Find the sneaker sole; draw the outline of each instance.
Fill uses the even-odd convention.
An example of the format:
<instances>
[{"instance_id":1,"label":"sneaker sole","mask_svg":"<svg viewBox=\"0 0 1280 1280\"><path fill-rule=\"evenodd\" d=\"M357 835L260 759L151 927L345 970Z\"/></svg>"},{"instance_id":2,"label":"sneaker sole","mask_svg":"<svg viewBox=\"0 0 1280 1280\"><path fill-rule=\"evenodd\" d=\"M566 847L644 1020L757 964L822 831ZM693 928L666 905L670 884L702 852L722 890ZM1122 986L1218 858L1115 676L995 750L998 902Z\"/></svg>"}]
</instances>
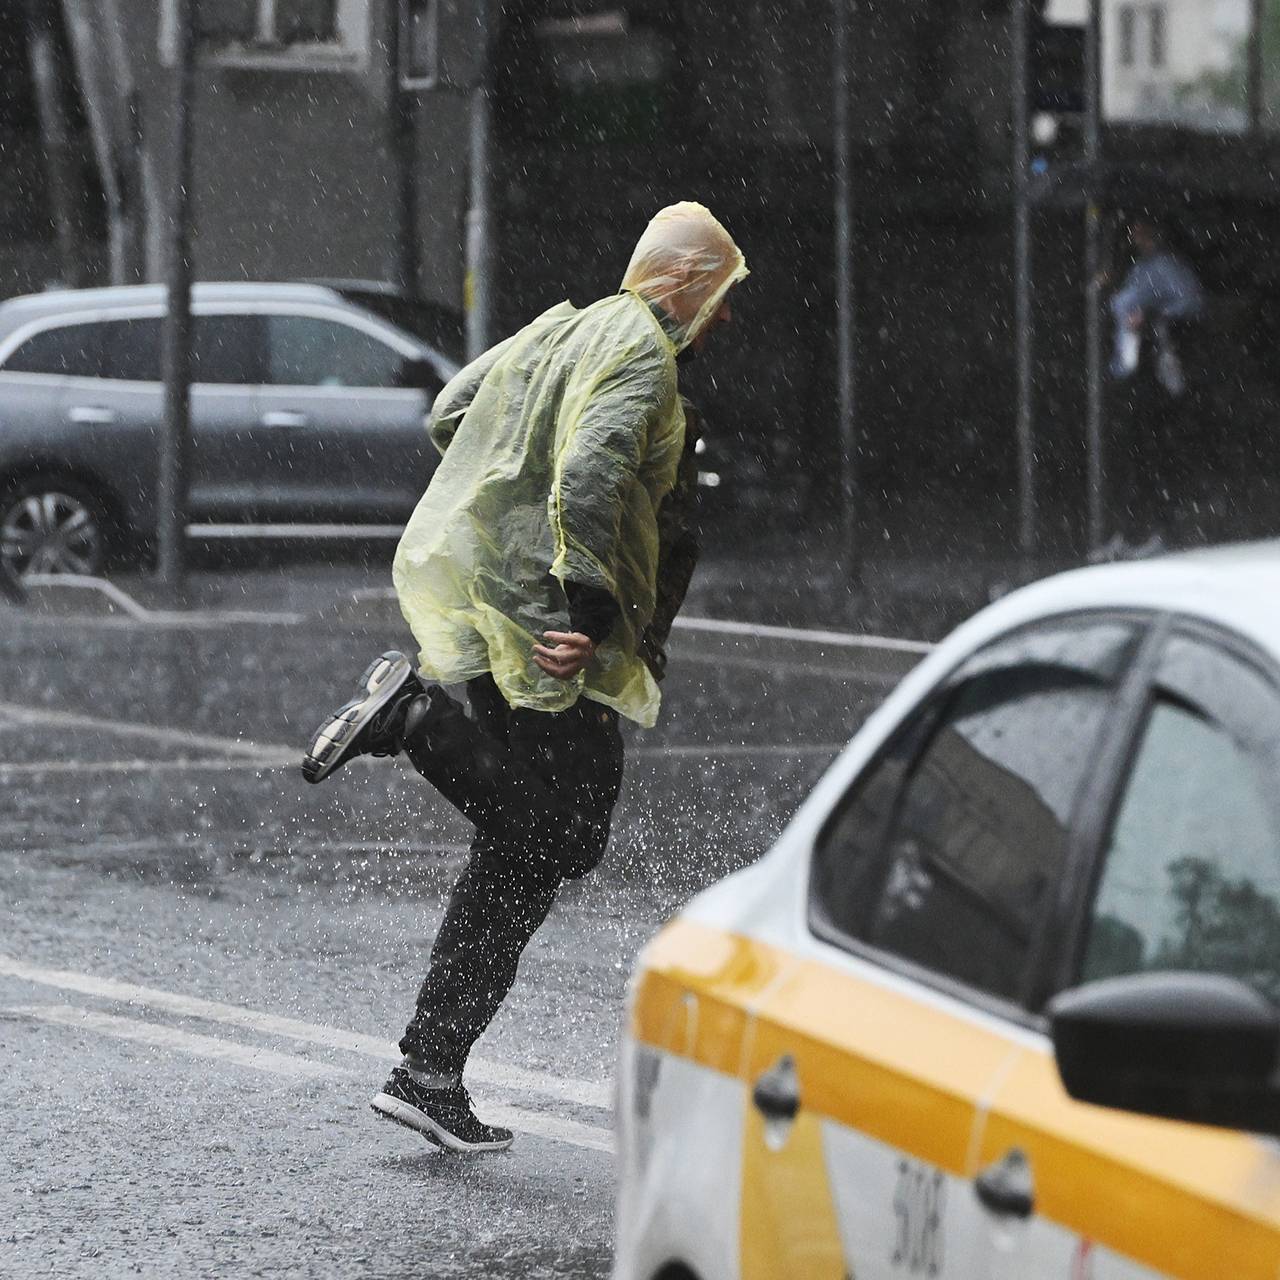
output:
<instances>
[{"instance_id":1,"label":"sneaker sole","mask_svg":"<svg viewBox=\"0 0 1280 1280\"><path fill-rule=\"evenodd\" d=\"M367 723L403 685L412 672L412 665L403 654L393 651L374 659L357 682L365 690L326 718L314 735L301 766L304 778L310 783L319 783L343 764L350 756L351 747Z\"/></svg>"},{"instance_id":2,"label":"sneaker sole","mask_svg":"<svg viewBox=\"0 0 1280 1280\"><path fill-rule=\"evenodd\" d=\"M513 1139L487 1143L466 1143L439 1125L423 1112L403 1101L380 1091L371 1101L371 1109L381 1118L393 1121L413 1130L423 1136L434 1145L455 1153L470 1153L506 1150L511 1146Z\"/></svg>"}]
</instances>

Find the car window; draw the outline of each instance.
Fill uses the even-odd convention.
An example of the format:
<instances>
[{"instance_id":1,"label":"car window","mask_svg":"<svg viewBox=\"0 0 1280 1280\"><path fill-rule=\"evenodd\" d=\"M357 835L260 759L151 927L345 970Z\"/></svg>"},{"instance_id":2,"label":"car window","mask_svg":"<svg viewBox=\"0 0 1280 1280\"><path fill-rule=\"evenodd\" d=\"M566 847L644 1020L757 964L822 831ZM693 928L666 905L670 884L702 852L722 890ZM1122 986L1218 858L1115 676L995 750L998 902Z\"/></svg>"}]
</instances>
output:
<instances>
[{"instance_id":1,"label":"car window","mask_svg":"<svg viewBox=\"0 0 1280 1280\"><path fill-rule=\"evenodd\" d=\"M265 321L260 315L202 314L194 317L194 335L192 355L192 381L205 384L246 385L261 384L264 380L265 368L264 343Z\"/></svg>"},{"instance_id":2,"label":"car window","mask_svg":"<svg viewBox=\"0 0 1280 1280\"><path fill-rule=\"evenodd\" d=\"M349 325L325 319L296 315L272 315L268 319L269 382L274 385L384 388L396 386L403 359L400 353L381 340Z\"/></svg>"},{"instance_id":3,"label":"car window","mask_svg":"<svg viewBox=\"0 0 1280 1280\"><path fill-rule=\"evenodd\" d=\"M1132 650L1136 631L1128 624L1101 622L1041 629L988 647L957 673L944 695L914 716L857 784L821 839L815 855L815 916L830 929L990 994L1011 1000L1020 997L1042 913L1064 867L1074 807L1094 758L1106 717Z\"/></svg>"},{"instance_id":4,"label":"car window","mask_svg":"<svg viewBox=\"0 0 1280 1280\"><path fill-rule=\"evenodd\" d=\"M1191 970L1235 976L1280 1002L1280 795L1275 784L1280 763L1280 695L1261 670L1202 641L1180 636L1171 641L1161 665L1157 689L1112 826L1087 931L1081 977L1087 980L1151 970Z\"/></svg>"},{"instance_id":5,"label":"car window","mask_svg":"<svg viewBox=\"0 0 1280 1280\"><path fill-rule=\"evenodd\" d=\"M97 321L56 326L34 334L19 345L3 365L6 372L32 373L82 377L100 377L102 333L105 326Z\"/></svg>"},{"instance_id":6,"label":"car window","mask_svg":"<svg viewBox=\"0 0 1280 1280\"><path fill-rule=\"evenodd\" d=\"M103 327L103 376L115 380L150 382L158 382L162 379L161 362L161 321L159 317L132 317L109 321Z\"/></svg>"}]
</instances>

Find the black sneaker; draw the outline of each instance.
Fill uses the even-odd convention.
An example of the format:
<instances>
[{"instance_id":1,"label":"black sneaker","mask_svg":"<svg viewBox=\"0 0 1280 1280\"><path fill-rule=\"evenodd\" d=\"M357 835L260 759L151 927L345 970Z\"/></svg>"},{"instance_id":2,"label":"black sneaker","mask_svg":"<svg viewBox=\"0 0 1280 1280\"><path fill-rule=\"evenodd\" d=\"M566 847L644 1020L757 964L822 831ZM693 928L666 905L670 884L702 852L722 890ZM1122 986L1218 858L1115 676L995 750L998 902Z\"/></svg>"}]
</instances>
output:
<instances>
[{"instance_id":1,"label":"black sneaker","mask_svg":"<svg viewBox=\"0 0 1280 1280\"><path fill-rule=\"evenodd\" d=\"M418 1084L404 1067L396 1067L383 1088L371 1101L371 1107L380 1117L395 1121L420 1133L436 1145L453 1152L476 1152L506 1150L511 1144L514 1136L509 1129L483 1124L475 1115L469 1095L461 1083L447 1088L427 1088Z\"/></svg>"},{"instance_id":2,"label":"black sneaker","mask_svg":"<svg viewBox=\"0 0 1280 1280\"><path fill-rule=\"evenodd\" d=\"M409 659L400 651L388 651L370 665L361 677L356 696L324 720L315 735L302 763L303 775L309 783L318 783L351 759L361 754L394 755L401 749L400 733L406 708L413 697L423 692Z\"/></svg>"}]
</instances>

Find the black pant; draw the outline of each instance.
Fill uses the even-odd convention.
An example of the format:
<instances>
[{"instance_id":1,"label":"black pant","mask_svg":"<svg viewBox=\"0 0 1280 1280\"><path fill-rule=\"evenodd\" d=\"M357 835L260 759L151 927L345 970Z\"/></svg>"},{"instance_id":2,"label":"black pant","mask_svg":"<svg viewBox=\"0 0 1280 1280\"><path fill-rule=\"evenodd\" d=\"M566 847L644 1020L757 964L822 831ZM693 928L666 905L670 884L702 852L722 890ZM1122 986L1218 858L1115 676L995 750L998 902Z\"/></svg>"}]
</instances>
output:
<instances>
[{"instance_id":1,"label":"black pant","mask_svg":"<svg viewBox=\"0 0 1280 1280\"><path fill-rule=\"evenodd\" d=\"M585 876L602 858L621 782L623 750L615 711L585 699L559 714L510 708L489 675L468 683L472 719L438 689L431 690L431 709L404 749L418 771L477 825L467 865L455 885L431 954L429 969L418 996L416 1011L399 1044L402 1052L429 1071L460 1072L473 1043L486 1028L513 983L522 950L547 916L563 878Z\"/></svg>"}]
</instances>

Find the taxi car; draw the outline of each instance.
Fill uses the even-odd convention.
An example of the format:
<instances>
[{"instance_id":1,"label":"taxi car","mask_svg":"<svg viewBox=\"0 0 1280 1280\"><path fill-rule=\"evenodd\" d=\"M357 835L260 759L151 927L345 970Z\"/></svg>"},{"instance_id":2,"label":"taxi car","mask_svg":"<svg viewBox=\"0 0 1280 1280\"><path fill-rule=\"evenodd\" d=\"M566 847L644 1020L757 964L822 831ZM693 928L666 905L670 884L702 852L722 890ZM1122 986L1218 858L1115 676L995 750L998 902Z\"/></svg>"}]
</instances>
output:
<instances>
[{"instance_id":1,"label":"taxi car","mask_svg":"<svg viewBox=\"0 0 1280 1280\"><path fill-rule=\"evenodd\" d=\"M899 1277L1256 1280L1280 1278L1280 711L1280 542L1076 571L1021 590L976 615L917 666L855 736L763 859L698 896L644 949L632 981L618 1081L619 1191L615 1280L895 1279Z\"/></svg>"}]
</instances>

